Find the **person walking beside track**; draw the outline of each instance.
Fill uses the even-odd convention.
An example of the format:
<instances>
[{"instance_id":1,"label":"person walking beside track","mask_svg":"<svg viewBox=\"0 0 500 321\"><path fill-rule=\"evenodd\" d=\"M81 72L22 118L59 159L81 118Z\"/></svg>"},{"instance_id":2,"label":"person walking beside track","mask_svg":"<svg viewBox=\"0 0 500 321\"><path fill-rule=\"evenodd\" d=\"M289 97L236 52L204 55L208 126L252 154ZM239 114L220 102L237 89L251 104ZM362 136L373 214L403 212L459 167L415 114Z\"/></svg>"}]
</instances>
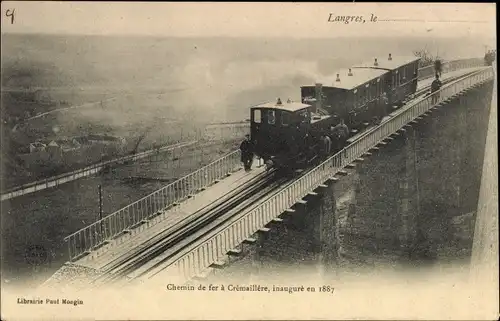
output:
<instances>
[{"instance_id":1,"label":"person walking beside track","mask_svg":"<svg viewBox=\"0 0 500 321\"><path fill-rule=\"evenodd\" d=\"M436 104L439 99L439 95L440 95L438 91L439 91L442 85L442 84L439 78L439 76L436 72L436 79L432 82L431 87L431 94L435 93L434 95L432 97L432 104ZM436 93L434 92L438 92Z\"/></svg>"},{"instance_id":2,"label":"person walking beside track","mask_svg":"<svg viewBox=\"0 0 500 321\"><path fill-rule=\"evenodd\" d=\"M252 143L250 139L250 135L247 134L245 137L247 138L242 142L240 146L241 154L241 162L243 163L245 171L250 171L251 169L252 164L253 160L253 148Z\"/></svg>"}]
</instances>

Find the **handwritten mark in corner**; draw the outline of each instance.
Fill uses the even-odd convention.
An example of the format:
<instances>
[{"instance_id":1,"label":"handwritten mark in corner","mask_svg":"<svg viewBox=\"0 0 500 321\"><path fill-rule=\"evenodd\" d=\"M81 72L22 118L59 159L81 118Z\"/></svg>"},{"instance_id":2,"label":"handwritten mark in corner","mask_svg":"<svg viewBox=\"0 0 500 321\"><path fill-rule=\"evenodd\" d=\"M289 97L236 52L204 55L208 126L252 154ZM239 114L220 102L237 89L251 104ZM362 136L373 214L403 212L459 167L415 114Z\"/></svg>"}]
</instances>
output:
<instances>
[{"instance_id":1,"label":"handwritten mark in corner","mask_svg":"<svg viewBox=\"0 0 500 321\"><path fill-rule=\"evenodd\" d=\"M15 16L15 9L7 9L5 13L6 17L11 19L11 24L14 24Z\"/></svg>"}]
</instances>

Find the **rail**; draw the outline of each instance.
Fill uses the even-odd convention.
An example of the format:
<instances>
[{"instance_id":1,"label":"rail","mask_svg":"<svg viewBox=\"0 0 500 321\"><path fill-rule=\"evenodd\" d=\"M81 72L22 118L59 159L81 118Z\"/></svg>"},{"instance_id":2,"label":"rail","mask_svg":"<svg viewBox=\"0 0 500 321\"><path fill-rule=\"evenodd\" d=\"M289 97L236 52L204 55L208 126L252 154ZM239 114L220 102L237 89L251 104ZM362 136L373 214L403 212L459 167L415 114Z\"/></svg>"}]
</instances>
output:
<instances>
[{"instance_id":1,"label":"rail","mask_svg":"<svg viewBox=\"0 0 500 321\"><path fill-rule=\"evenodd\" d=\"M361 139L354 142L303 176L267 198L260 204L254 207L234 222L213 232L200 243L174 260L168 269L180 277L188 279L197 275L243 241L293 205L299 200L304 197L312 190L327 180L347 165L351 163L392 134L412 121L417 117L430 110L434 106L473 86L486 82L494 76L492 68L488 68L446 85L439 91L419 101L412 104L395 116L371 130Z\"/></svg>"},{"instance_id":2,"label":"rail","mask_svg":"<svg viewBox=\"0 0 500 321\"><path fill-rule=\"evenodd\" d=\"M25 184L12 188L5 193L1 195L1 201L7 200L13 198L63 184L67 182L75 180L79 178L89 176L97 173L105 167L114 164L129 161L135 161L142 158L159 153L195 144L198 141L189 141L152 149L131 155L128 155L107 161L98 163L76 170Z\"/></svg>"},{"instance_id":3,"label":"rail","mask_svg":"<svg viewBox=\"0 0 500 321\"><path fill-rule=\"evenodd\" d=\"M187 198L191 195L209 186L239 168L240 164L240 151L236 150L217 160L144 197L125 207L68 236L64 239L68 244L69 257L71 261L92 250L121 234L125 231L136 226L160 212Z\"/></svg>"}]
</instances>

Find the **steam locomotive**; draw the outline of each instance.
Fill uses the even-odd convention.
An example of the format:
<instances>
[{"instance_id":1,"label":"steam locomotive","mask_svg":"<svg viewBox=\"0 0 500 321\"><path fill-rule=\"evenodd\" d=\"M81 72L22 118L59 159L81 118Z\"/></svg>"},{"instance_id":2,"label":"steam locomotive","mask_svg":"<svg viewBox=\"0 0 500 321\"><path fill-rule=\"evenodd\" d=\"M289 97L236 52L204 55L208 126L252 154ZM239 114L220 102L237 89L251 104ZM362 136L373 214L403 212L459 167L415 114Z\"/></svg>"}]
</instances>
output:
<instances>
[{"instance_id":1,"label":"steam locomotive","mask_svg":"<svg viewBox=\"0 0 500 321\"><path fill-rule=\"evenodd\" d=\"M269 166L287 169L298 169L310 165L318 156L322 135L329 135L336 152L346 146L346 137L330 134L341 124L347 126L348 136L354 135L370 125L379 123L383 117L402 105L405 98L415 93L417 89L419 57L393 57L390 53L386 59L370 61L337 72L334 78L326 79L313 85L301 87L301 102L288 101L282 102L280 98L275 102L261 104L250 108L250 117L251 127L250 138L252 142L254 154L263 159Z\"/></svg>"}]
</instances>

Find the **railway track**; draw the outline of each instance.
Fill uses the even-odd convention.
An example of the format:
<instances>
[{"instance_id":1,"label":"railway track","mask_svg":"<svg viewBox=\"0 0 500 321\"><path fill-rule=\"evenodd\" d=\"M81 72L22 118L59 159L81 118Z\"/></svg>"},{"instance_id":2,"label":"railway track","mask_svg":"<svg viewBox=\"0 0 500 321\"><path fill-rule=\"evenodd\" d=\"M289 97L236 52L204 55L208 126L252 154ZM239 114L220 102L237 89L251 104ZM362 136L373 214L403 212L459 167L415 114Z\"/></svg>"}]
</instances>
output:
<instances>
[{"instance_id":1,"label":"railway track","mask_svg":"<svg viewBox=\"0 0 500 321\"><path fill-rule=\"evenodd\" d=\"M211 219L209 223L204 225L203 227L209 227L206 229L197 229L192 233L186 234L186 237L179 240L179 242L175 244L159 256L153 259L126 276L128 280L138 280L141 278L150 278L163 270L165 267L164 263L170 261L178 255L182 254L184 249L193 245L205 237L207 233L206 231L212 231L226 225L228 221L232 220L236 216L244 211L253 205L262 198L267 196L278 190L288 179L281 177L280 178L276 178L266 187L247 198L238 205L227 211L225 210L215 212L211 215Z\"/></svg>"},{"instance_id":2,"label":"railway track","mask_svg":"<svg viewBox=\"0 0 500 321\"><path fill-rule=\"evenodd\" d=\"M104 268L105 276L94 280L92 285L97 286L111 283L121 286L130 285L142 279L151 279L166 269L174 262L176 257L198 244L229 223L240 218L243 213L254 204L263 198L270 197L288 183L289 179L276 175L275 170L268 173L263 173L231 192L220 197L214 202L173 226L127 254L114 260ZM424 97L430 88L430 85L419 90L408 99L402 107L398 108L395 112L404 109L408 102L414 102ZM467 76L476 71L442 80L443 85ZM356 138L351 143L361 139L363 133L371 129L367 128L352 138ZM305 170L300 176L304 175L310 170Z\"/></svg>"},{"instance_id":3,"label":"railway track","mask_svg":"<svg viewBox=\"0 0 500 321\"><path fill-rule=\"evenodd\" d=\"M239 187L231 192L220 197L215 201L184 219L137 248L120 257L117 258L101 269L106 273L103 276L93 280L91 285L96 286L119 282L129 279L135 279L169 258L167 253L171 253L176 246L205 228L209 225L217 222L222 217L233 216L235 212L240 211L249 206L271 191L279 187L286 179L275 175L275 171L260 174L245 184ZM174 250L174 254L178 252Z\"/></svg>"}]
</instances>

